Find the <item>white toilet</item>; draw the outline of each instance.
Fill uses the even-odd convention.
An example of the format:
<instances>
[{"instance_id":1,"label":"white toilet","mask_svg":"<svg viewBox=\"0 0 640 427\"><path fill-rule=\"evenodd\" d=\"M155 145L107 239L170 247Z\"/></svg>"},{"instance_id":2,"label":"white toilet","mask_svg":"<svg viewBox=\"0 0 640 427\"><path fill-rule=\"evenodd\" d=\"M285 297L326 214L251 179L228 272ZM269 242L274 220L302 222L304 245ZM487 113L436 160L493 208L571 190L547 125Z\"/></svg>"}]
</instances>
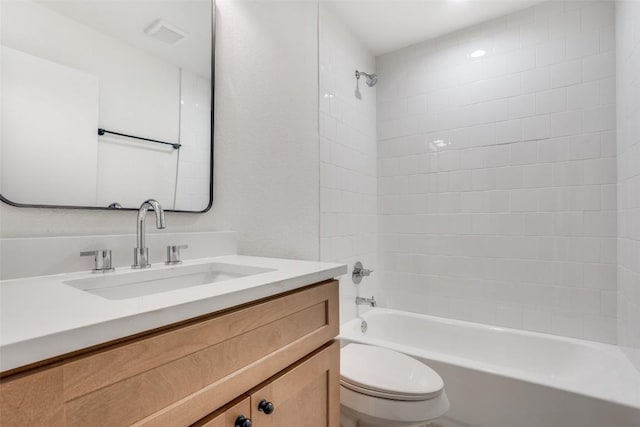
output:
<instances>
[{"instance_id":1,"label":"white toilet","mask_svg":"<svg viewBox=\"0 0 640 427\"><path fill-rule=\"evenodd\" d=\"M433 369L413 358L386 348L350 343L341 349L341 427L421 427L445 414L449 408L449 402L445 393L443 380Z\"/></svg>"}]
</instances>

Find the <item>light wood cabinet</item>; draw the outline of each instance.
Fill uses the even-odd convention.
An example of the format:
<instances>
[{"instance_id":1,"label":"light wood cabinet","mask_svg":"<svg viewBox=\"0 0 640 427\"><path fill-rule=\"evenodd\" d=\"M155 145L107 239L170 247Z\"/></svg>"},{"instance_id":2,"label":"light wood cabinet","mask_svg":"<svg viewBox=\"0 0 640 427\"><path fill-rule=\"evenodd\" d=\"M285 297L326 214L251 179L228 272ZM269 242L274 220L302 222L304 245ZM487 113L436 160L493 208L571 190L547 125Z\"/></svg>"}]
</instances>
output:
<instances>
[{"instance_id":1,"label":"light wood cabinet","mask_svg":"<svg viewBox=\"0 0 640 427\"><path fill-rule=\"evenodd\" d=\"M328 427L339 426L340 409L339 394L339 345L337 341L333 341L249 392L225 407L218 410L192 425L192 427L245 427L248 419L252 427L280 427L284 426L307 427Z\"/></svg>"},{"instance_id":2,"label":"light wood cabinet","mask_svg":"<svg viewBox=\"0 0 640 427\"><path fill-rule=\"evenodd\" d=\"M251 419L251 406L249 397L243 397L239 402L235 403L235 402L228 406L217 411L213 414L196 423L191 427L244 427L242 424L246 424L246 421L243 423L244 420L249 420L252 425Z\"/></svg>"},{"instance_id":3,"label":"light wood cabinet","mask_svg":"<svg viewBox=\"0 0 640 427\"><path fill-rule=\"evenodd\" d=\"M206 420L206 427L235 426L236 415L243 411L255 427L285 425L339 427L339 346L332 341L338 333L338 283L329 281L246 305L183 322L113 343L51 360L41 366L4 374L0 382L0 421L3 427L33 425L60 426L186 426ZM270 416L258 410L256 399L266 399L278 406Z\"/></svg>"},{"instance_id":4,"label":"light wood cabinet","mask_svg":"<svg viewBox=\"0 0 640 427\"><path fill-rule=\"evenodd\" d=\"M339 426L340 395L333 390L339 389L339 345L336 341L316 354L251 393L251 415L255 426L266 427L292 426L301 427L316 427ZM273 410L270 414L260 410L261 404L269 403L273 404Z\"/></svg>"}]
</instances>

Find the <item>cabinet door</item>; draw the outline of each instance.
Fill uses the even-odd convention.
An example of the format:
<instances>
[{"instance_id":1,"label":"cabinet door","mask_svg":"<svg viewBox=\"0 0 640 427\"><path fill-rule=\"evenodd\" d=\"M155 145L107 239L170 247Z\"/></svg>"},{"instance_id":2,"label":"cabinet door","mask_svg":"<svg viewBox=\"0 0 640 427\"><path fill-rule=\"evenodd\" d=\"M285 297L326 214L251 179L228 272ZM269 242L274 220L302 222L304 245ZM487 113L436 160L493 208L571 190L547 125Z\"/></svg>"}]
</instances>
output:
<instances>
[{"instance_id":1,"label":"cabinet door","mask_svg":"<svg viewBox=\"0 0 640 427\"><path fill-rule=\"evenodd\" d=\"M211 417L208 417L192 426L193 427L243 427L248 424L244 420L244 426L241 418L250 417L251 408L250 403L250 398L246 397L245 399L225 410Z\"/></svg>"},{"instance_id":2,"label":"cabinet door","mask_svg":"<svg viewBox=\"0 0 640 427\"><path fill-rule=\"evenodd\" d=\"M339 343L335 340L333 343L276 377L266 385L251 394L251 417L255 427L281 427L285 426L308 427L338 427L340 414L339 383Z\"/></svg>"}]
</instances>

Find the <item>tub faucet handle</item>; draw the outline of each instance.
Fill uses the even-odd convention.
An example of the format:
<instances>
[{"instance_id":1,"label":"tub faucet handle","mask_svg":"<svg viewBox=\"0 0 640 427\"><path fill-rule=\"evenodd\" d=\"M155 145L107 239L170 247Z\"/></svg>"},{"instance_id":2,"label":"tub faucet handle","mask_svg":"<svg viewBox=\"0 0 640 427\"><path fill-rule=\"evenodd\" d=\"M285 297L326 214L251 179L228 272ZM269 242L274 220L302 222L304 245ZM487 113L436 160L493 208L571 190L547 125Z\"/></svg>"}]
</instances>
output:
<instances>
[{"instance_id":1,"label":"tub faucet handle","mask_svg":"<svg viewBox=\"0 0 640 427\"><path fill-rule=\"evenodd\" d=\"M353 268L352 277L353 281L355 284L359 284L362 280L362 278L366 276L370 276L373 271L373 270L363 268L363 264L359 261L357 262L356 262Z\"/></svg>"}]
</instances>

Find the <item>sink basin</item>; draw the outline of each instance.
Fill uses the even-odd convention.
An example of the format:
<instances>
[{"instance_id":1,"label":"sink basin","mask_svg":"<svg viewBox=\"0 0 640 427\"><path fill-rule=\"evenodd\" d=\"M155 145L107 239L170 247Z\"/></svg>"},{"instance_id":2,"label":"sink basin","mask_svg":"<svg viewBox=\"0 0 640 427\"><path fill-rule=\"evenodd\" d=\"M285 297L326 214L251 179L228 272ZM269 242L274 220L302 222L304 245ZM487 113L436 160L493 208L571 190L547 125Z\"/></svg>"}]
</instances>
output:
<instances>
[{"instance_id":1,"label":"sink basin","mask_svg":"<svg viewBox=\"0 0 640 427\"><path fill-rule=\"evenodd\" d=\"M118 300L145 296L175 290L192 287L275 271L274 269L214 262L210 263L194 265L182 265L166 268L130 271L122 274L104 275L83 279L68 280L62 283L80 290L112 300Z\"/></svg>"}]
</instances>

